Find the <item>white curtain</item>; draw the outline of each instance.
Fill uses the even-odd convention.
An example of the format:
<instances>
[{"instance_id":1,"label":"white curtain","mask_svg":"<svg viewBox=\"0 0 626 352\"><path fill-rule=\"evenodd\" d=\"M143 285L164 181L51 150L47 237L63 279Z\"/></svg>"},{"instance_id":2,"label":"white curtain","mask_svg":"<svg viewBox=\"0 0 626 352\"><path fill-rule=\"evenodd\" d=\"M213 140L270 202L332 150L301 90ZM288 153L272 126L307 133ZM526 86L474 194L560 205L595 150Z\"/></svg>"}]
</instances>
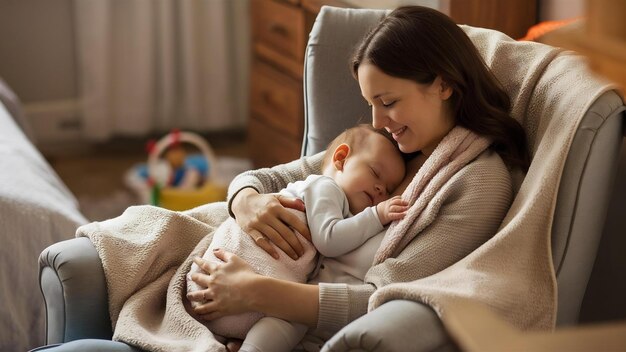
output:
<instances>
[{"instance_id":1,"label":"white curtain","mask_svg":"<svg viewBox=\"0 0 626 352\"><path fill-rule=\"evenodd\" d=\"M197 131L216 130L243 126L247 118L247 90L249 59L248 0L74 0L79 83L81 93L83 126L86 137L93 140L104 140L115 135L140 135L152 132L163 132L175 128Z\"/></svg>"}]
</instances>

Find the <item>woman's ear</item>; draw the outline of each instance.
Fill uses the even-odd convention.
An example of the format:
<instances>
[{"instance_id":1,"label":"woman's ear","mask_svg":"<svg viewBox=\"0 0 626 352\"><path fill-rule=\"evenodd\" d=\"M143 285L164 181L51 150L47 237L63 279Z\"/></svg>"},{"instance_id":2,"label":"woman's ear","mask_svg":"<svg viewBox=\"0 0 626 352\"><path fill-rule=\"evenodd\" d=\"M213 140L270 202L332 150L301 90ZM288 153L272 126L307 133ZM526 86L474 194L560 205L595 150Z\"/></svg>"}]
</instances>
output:
<instances>
[{"instance_id":1,"label":"woman's ear","mask_svg":"<svg viewBox=\"0 0 626 352\"><path fill-rule=\"evenodd\" d=\"M437 76L437 80L439 80L439 92L441 100L445 100L449 99L453 92L452 86L445 81L441 76Z\"/></svg>"},{"instance_id":2,"label":"woman's ear","mask_svg":"<svg viewBox=\"0 0 626 352\"><path fill-rule=\"evenodd\" d=\"M342 144L338 146L335 150L333 154L332 160L333 164L334 165L336 170L341 171L343 170L343 167L346 159L350 152L350 148L347 144L343 143Z\"/></svg>"}]
</instances>

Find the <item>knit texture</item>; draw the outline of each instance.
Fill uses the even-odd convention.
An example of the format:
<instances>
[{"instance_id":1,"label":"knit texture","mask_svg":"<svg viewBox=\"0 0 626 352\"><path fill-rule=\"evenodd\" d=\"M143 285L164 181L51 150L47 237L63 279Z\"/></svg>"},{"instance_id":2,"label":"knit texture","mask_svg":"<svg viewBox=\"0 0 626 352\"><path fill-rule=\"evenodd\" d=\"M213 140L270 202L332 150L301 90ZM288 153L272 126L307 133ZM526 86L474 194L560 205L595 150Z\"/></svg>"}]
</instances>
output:
<instances>
[{"instance_id":1,"label":"knit texture","mask_svg":"<svg viewBox=\"0 0 626 352\"><path fill-rule=\"evenodd\" d=\"M102 222L95 222L79 227L76 235L90 238L101 258L108 290L109 310L114 333L112 338L149 351L226 351L225 347L217 341L207 328L187 313L184 305L186 278L194 256L202 256L208 247L215 229L228 218L226 202L205 205L184 213L175 212L152 206L137 206L128 208L121 216Z\"/></svg>"},{"instance_id":2,"label":"knit texture","mask_svg":"<svg viewBox=\"0 0 626 352\"><path fill-rule=\"evenodd\" d=\"M304 253L298 260L294 260L282 251L278 250L279 260L275 259L256 244L252 238L243 231L233 218L229 218L219 226L213 235L213 239L208 249L203 255L204 259L218 264L224 262L213 254L213 249L222 249L238 256L251 266L255 272L265 276L296 282L306 282L307 276L315 269L316 250L312 243L307 240L300 234L296 233L304 249ZM252 326L265 315L255 312L249 312L224 317L210 321L202 322L215 334L226 337L244 339ZM191 280L191 274L202 271L194 262L187 276L187 292L197 291L205 288ZM306 217L303 212L290 209L301 221L306 222ZM193 301L191 305L195 307L204 303Z\"/></svg>"},{"instance_id":3,"label":"knit texture","mask_svg":"<svg viewBox=\"0 0 626 352\"><path fill-rule=\"evenodd\" d=\"M556 281L551 252L551 229L560 180L570 146L579 123L591 104L603 93L613 87L589 72L582 57L541 44L515 41L498 32L468 27L463 27L502 84L513 102L512 114L523 126L527 133L533 159L527 174L519 186L519 190L496 235L470 254L443 271L424 279L406 283L398 282L379 289L370 299L370 310L392 299L409 299L426 303L432 306L446 323L446 307L467 302L481 302L520 329L552 329L556 319Z\"/></svg>"},{"instance_id":4,"label":"knit texture","mask_svg":"<svg viewBox=\"0 0 626 352\"><path fill-rule=\"evenodd\" d=\"M350 291L371 292L378 288L368 304L370 310L392 299L411 299L432 305L439 314L444 315L446 304L465 300L483 302L516 326L524 329L553 327L556 319L556 283L550 247L552 219L560 180L566 157L578 124L589 107L601 94L614 87L589 72L582 57L539 43L517 42L499 32L463 26L488 65L511 99L512 107L511 115L520 122L526 131L533 162L526 176L513 179L497 156L486 153L460 170L433 195L421 212L433 221L410 231L404 241L392 250L393 255L372 267L367 273L365 286L346 285L347 290L337 290L320 283L320 320L318 328L331 330L366 313L334 308L339 304L350 305ZM304 163L289 165L290 171L283 169L265 170L263 174L249 173L237 186L262 183L267 192L276 186L269 181L295 175L303 170Z\"/></svg>"},{"instance_id":5,"label":"knit texture","mask_svg":"<svg viewBox=\"0 0 626 352\"><path fill-rule=\"evenodd\" d=\"M403 193L402 198L410 204L410 208L405 217L399 221L393 221L374 258L374 264L378 264L390 257L394 257L427 226L432 222L437 213L431 212L424 212L425 207L433 202L434 197L445 183L469 162L473 160L489 146L491 141L457 125L442 140L431 155L417 173L412 181Z\"/></svg>"},{"instance_id":6,"label":"knit texture","mask_svg":"<svg viewBox=\"0 0 626 352\"><path fill-rule=\"evenodd\" d=\"M375 290L391 283L411 281L428 276L443 270L473 251L490 238L497 230L512 200L512 184L511 177L500 157L490 150L486 150L475 159L463 167L438 190L431 203L423 211L432 222L394 258L389 258L371 268L366 274L364 285L352 285L341 283L319 283L320 297L319 296L318 330L334 332L367 312L368 300ZM295 182L294 176L306 178L306 174L301 173L302 165L319 165L316 161L321 159L323 152L313 156L303 158L300 162L283 165L273 168L247 172L235 179L231 185L231 195L236 193L235 187L245 187L248 180L254 179L253 185L261 183L265 192L273 192L283 186L282 182ZM282 180L278 183L273 183L269 180ZM245 178L245 183L238 179Z\"/></svg>"}]
</instances>

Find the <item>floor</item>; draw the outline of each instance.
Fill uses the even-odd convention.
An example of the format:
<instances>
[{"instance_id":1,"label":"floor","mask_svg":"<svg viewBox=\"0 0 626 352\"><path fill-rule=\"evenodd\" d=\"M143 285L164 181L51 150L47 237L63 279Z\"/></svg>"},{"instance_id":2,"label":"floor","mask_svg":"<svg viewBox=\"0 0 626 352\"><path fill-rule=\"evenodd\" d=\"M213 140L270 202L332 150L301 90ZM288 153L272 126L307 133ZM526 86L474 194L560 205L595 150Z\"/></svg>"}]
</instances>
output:
<instances>
[{"instance_id":1,"label":"floor","mask_svg":"<svg viewBox=\"0 0 626 352\"><path fill-rule=\"evenodd\" d=\"M95 145L88 145L80 144L50 147L42 147L42 152L57 173L76 197L79 203L81 212L91 221L100 221L120 215L128 206L142 203L137 194L127 186L124 180L125 174L138 163L145 163L147 158L145 139L117 139L106 143ZM204 135L218 158L227 157L240 159L246 161L249 155L244 132L238 131L224 133Z\"/></svg>"}]
</instances>

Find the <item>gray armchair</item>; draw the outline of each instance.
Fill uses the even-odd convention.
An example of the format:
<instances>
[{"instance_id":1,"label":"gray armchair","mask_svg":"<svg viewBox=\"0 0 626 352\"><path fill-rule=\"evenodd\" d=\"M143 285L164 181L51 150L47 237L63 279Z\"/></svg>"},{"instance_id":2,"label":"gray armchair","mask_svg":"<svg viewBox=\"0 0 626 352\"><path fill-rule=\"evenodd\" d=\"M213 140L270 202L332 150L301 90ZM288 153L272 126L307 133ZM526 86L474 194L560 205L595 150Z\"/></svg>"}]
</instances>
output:
<instances>
[{"instance_id":1,"label":"gray armchair","mask_svg":"<svg viewBox=\"0 0 626 352\"><path fill-rule=\"evenodd\" d=\"M558 325L577 324L580 309L603 230L608 205L611 198L622 138L624 104L616 93L610 91L603 94L588 110L576 134L566 162L564 174L560 185L552 232L553 259L558 280ZM384 15L385 11L369 10L347 10L324 7L320 13L311 34L307 48L304 77L305 113L305 133L302 155L310 155L323 149L332 137L345 128L354 125L358 117L369 118L370 113L348 68L348 59L355 44L366 31ZM107 341L112 335L107 304L107 292L100 260L91 242L86 238L77 238L50 246L40 256L40 279L47 310L47 342L51 344L83 339L98 339L77 341L62 346L59 350L73 351L77 350L128 351L133 349L120 343ZM335 335L323 348L329 351L363 350L372 351L426 351L456 349L444 330L436 314L428 307L418 303L406 301L392 301L349 324Z\"/></svg>"}]
</instances>

